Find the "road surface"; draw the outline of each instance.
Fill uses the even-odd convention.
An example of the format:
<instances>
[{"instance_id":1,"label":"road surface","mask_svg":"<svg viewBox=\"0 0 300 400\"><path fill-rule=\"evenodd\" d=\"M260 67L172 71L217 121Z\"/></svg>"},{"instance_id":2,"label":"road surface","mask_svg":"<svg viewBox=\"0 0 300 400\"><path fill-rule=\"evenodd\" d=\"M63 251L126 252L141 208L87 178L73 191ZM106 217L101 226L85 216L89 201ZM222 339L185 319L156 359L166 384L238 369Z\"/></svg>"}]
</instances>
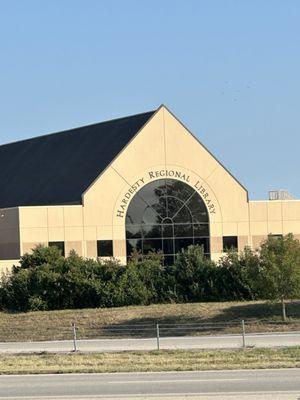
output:
<instances>
[{"instance_id":1,"label":"road surface","mask_svg":"<svg viewBox=\"0 0 300 400\"><path fill-rule=\"evenodd\" d=\"M242 346L242 339L241 335L223 335L221 336L204 336L166 337L160 339L160 349L213 349L238 348ZM152 350L157 348L157 343L156 338L144 339L134 339L109 339L77 340L77 350L87 352L107 352L118 351L141 350ZM40 352L46 351L49 352L66 352L74 350L73 340L67 341L52 341L30 342L4 342L0 343L0 353L17 353ZM250 347L268 347L291 346L300 346L300 332L294 332L291 333L250 334L246 336L246 345Z\"/></svg>"},{"instance_id":2,"label":"road surface","mask_svg":"<svg viewBox=\"0 0 300 400\"><path fill-rule=\"evenodd\" d=\"M36 400L41 399L46 400L62 399L66 400L101 399L177 399L220 399L224 400L229 399L241 400L252 399L277 400L300 399L300 369L295 369L275 370L223 371L191 372L145 373L88 374L0 376L0 400L18 400L25 399Z\"/></svg>"}]
</instances>

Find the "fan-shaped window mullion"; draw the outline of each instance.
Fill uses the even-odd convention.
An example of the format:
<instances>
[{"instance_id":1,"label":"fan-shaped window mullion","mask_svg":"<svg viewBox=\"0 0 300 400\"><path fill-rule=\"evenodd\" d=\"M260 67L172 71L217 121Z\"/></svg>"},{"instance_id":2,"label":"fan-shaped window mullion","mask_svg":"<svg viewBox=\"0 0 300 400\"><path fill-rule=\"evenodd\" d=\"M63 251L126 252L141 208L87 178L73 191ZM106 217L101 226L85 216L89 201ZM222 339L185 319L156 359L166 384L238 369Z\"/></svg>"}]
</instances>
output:
<instances>
[{"instance_id":1,"label":"fan-shaped window mullion","mask_svg":"<svg viewBox=\"0 0 300 400\"><path fill-rule=\"evenodd\" d=\"M184 201L180 199L177 197L170 195L168 195L167 198L175 199L177 201L181 203L181 207L178 209L181 210L184 205ZM177 212L177 210L173 216L169 215L168 214L168 218L172 219L174 222L174 216L176 216Z\"/></svg>"},{"instance_id":2,"label":"fan-shaped window mullion","mask_svg":"<svg viewBox=\"0 0 300 400\"><path fill-rule=\"evenodd\" d=\"M175 218L178 214L180 211L181 210L183 210L183 208L186 208L189 214L190 214L191 222L189 221L185 223L192 223L192 224L194 223L193 216L188 206L184 205L183 205L178 212L177 212L173 218ZM186 222L184 222L173 222L176 224L182 224Z\"/></svg>"},{"instance_id":3,"label":"fan-shaped window mullion","mask_svg":"<svg viewBox=\"0 0 300 400\"><path fill-rule=\"evenodd\" d=\"M184 206L187 206L188 209L187 203L189 202L191 198L195 195L196 192L195 192L184 202L183 203L182 207L179 209L173 217L174 218L175 218L177 214L181 211Z\"/></svg>"}]
</instances>

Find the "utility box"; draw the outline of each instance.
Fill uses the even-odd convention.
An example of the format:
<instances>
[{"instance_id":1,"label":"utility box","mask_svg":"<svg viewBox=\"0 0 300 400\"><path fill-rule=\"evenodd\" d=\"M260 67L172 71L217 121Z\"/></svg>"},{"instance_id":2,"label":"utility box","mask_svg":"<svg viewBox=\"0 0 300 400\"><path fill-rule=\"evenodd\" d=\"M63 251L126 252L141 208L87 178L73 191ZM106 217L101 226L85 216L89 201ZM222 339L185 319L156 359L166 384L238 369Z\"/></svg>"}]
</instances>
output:
<instances>
[{"instance_id":1,"label":"utility box","mask_svg":"<svg viewBox=\"0 0 300 400\"><path fill-rule=\"evenodd\" d=\"M269 200L291 200L296 199L286 190L271 190L273 191L269 191Z\"/></svg>"}]
</instances>

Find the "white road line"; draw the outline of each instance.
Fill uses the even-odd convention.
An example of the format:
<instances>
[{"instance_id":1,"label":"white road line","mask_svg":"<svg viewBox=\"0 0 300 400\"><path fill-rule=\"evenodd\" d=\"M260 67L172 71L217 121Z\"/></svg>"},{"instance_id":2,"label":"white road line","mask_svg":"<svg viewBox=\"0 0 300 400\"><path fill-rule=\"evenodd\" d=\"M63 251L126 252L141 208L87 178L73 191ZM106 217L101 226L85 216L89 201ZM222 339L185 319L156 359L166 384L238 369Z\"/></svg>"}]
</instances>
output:
<instances>
[{"instance_id":1,"label":"white road line","mask_svg":"<svg viewBox=\"0 0 300 400\"><path fill-rule=\"evenodd\" d=\"M4 397L0 396L0 400L45 400L84 399L130 399L137 398L135 399L143 398L156 398L159 396L160 399L165 397L168 398L182 398L186 397L219 396L246 396L279 395L300 395L300 390L296 391L260 391L226 392L205 392L197 393L193 392L179 393L167 393L135 394L128 394L124 395L120 394L110 395L79 395L45 396L26 396Z\"/></svg>"},{"instance_id":2,"label":"white road line","mask_svg":"<svg viewBox=\"0 0 300 400\"><path fill-rule=\"evenodd\" d=\"M181 379L159 380L145 380L125 381L112 381L104 382L102 383L109 384L126 384L157 383L176 383L197 382L208 382L206 383L214 382L235 381L245 381L248 379L244 378L214 378L210 379L209 378L205 379Z\"/></svg>"},{"instance_id":3,"label":"white road line","mask_svg":"<svg viewBox=\"0 0 300 400\"><path fill-rule=\"evenodd\" d=\"M229 334L227 335L216 335L194 336L181 336L175 337L171 336L167 337L161 337L161 341L168 340L175 340L179 341L181 340L185 341L193 340L216 339L237 339L241 337L241 334ZM86 344L95 342L104 343L112 343L118 341L122 342L124 341L131 342L142 341L148 342L156 340L154 336L153 338L116 338L108 339L110 338L88 339L78 339L78 343L84 343ZM296 331L292 332L288 332L252 333L246 334L246 337L251 338L255 338L260 337L264 338L281 337L299 337L300 331ZM0 342L0 346L16 345L31 344L72 344L72 340L54 340L52 341L34 341L12 342Z\"/></svg>"}]
</instances>

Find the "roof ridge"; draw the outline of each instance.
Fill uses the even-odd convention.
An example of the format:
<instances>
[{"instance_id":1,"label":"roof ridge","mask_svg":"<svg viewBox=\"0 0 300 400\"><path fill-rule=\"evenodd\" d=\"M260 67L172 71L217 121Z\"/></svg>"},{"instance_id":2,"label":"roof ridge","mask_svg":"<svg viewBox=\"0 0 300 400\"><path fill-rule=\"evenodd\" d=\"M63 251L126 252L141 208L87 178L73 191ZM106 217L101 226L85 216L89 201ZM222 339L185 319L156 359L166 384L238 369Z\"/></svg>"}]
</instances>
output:
<instances>
[{"instance_id":1,"label":"roof ridge","mask_svg":"<svg viewBox=\"0 0 300 400\"><path fill-rule=\"evenodd\" d=\"M63 130L44 134L24 139L17 140L15 141L2 144L0 144L0 148L11 145L15 144L29 141L46 137L54 135L57 135L65 133L70 133L76 131L80 129L87 128L107 123L114 122L131 118L144 115L150 113L155 113L156 109L140 113L127 116L123 117L114 118L109 120L105 120L100 122L93 123Z\"/></svg>"}]
</instances>

